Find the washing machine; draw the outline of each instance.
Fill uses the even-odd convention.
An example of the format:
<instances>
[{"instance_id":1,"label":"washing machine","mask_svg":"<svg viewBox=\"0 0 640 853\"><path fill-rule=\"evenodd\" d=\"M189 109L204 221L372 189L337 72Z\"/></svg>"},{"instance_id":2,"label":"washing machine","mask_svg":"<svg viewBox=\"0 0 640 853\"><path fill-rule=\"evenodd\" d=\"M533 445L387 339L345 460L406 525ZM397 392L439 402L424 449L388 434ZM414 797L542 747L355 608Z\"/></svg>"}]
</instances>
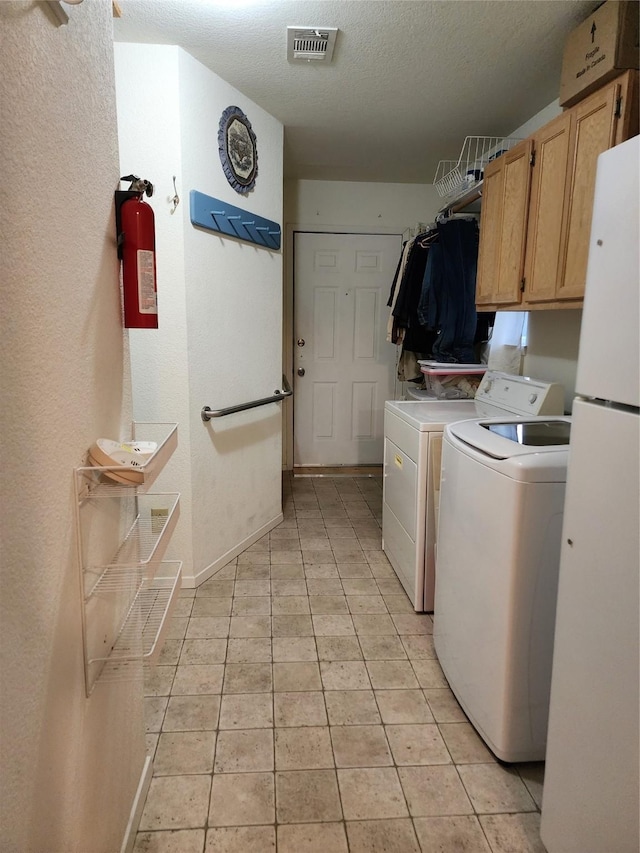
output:
<instances>
[{"instance_id":1,"label":"washing machine","mask_svg":"<svg viewBox=\"0 0 640 853\"><path fill-rule=\"evenodd\" d=\"M417 612L433 612L436 580L435 562L440 490L440 463L444 427L460 419L512 414L526 416L563 413L564 393L562 385L488 370L484 375L473 400L441 400L434 397L417 401L386 401L385 410L382 547Z\"/></svg>"},{"instance_id":2,"label":"washing machine","mask_svg":"<svg viewBox=\"0 0 640 853\"><path fill-rule=\"evenodd\" d=\"M508 762L537 761L545 757L561 535L570 434L570 418L476 419L450 424L444 430L434 634L436 653L451 688L476 730L499 759Z\"/></svg>"}]
</instances>

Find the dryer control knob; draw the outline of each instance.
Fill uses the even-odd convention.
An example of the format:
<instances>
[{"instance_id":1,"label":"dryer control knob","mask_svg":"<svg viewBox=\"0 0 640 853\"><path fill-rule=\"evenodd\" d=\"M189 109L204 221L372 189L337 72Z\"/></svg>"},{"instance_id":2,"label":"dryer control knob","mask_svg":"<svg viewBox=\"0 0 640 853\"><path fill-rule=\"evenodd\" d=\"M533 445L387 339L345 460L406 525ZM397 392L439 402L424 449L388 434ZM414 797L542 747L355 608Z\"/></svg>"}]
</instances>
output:
<instances>
[{"instance_id":1,"label":"dryer control knob","mask_svg":"<svg viewBox=\"0 0 640 853\"><path fill-rule=\"evenodd\" d=\"M528 399L531 404L535 403L538 397L539 396L535 393L531 393L533 394L530 394Z\"/></svg>"}]
</instances>

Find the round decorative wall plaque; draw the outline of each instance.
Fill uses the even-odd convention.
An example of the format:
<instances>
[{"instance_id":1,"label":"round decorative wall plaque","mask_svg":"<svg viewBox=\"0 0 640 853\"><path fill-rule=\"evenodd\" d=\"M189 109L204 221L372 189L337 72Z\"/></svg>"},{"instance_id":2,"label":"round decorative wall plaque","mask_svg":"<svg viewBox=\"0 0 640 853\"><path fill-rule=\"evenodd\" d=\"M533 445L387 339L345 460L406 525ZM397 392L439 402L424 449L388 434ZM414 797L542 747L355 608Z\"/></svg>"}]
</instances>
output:
<instances>
[{"instance_id":1,"label":"round decorative wall plaque","mask_svg":"<svg viewBox=\"0 0 640 853\"><path fill-rule=\"evenodd\" d=\"M224 111L220 120L218 136L219 153L223 169L229 183L238 193L247 194L254 188L257 172L257 163L258 159L256 137L248 117L236 106L230 106Z\"/></svg>"}]
</instances>

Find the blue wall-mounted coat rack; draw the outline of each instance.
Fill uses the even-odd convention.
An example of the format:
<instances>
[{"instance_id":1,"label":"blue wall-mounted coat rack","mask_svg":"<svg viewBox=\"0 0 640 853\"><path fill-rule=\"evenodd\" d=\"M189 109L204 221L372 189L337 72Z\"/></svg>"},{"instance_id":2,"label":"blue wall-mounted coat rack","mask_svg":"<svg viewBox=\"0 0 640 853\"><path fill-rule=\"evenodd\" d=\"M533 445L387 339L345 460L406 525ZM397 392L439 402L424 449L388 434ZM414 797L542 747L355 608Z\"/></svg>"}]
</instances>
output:
<instances>
[{"instance_id":1,"label":"blue wall-mounted coat rack","mask_svg":"<svg viewBox=\"0 0 640 853\"><path fill-rule=\"evenodd\" d=\"M249 212L195 190L191 190L190 195L190 217L193 225L200 227L273 250L279 250L281 245L281 227L275 222Z\"/></svg>"}]
</instances>

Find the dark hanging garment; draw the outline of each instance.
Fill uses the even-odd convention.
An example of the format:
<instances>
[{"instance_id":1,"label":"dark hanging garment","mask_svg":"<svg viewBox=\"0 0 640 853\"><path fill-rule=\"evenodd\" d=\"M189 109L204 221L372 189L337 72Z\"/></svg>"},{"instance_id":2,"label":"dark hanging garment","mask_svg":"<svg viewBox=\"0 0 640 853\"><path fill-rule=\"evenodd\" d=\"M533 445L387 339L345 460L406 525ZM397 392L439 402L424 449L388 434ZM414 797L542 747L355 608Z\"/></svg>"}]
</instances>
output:
<instances>
[{"instance_id":1,"label":"dark hanging garment","mask_svg":"<svg viewBox=\"0 0 640 853\"><path fill-rule=\"evenodd\" d=\"M398 327L405 329L403 340L403 349L420 354L430 354L435 338L435 331L426 329L420 323L418 317L418 309L426 265L430 248L421 245L417 237L410 250L393 312L395 322Z\"/></svg>"},{"instance_id":2,"label":"dark hanging garment","mask_svg":"<svg viewBox=\"0 0 640 853\"><path fill-rule=\"evenodd\" d=\"M490 340L491 333L495 322L496 312L479 312L477 315L477 319L476 332L474 342L476 345L486 343Z\"/></svg>"},{"instance_id":3,"label":"dark hanging garment","mask_svg":"<svg viewBox=\"0 0 640 853\"><path fill-rule=\"evenodd\" d=\"M391 310L387 323L387 331L386 338L388 342L400 345L404 336L405 327L399 324L394 314L396 302L400 293L401 286L409 254L411 250L414 240L404 242L401 255L395 273L387 305Z\"/></svg>"},{"instance_id":4,"label":"dark hanging garment","mask_svg":"<svg viewBox=\"0 0 640 853\"><path fill-rule=\"evenodd\" d=\"M418 308L418 320L427 329L434 332L438 330L440 314L440 307L442 300L442 286L441 271L442 267L441 248L436 241L430 247L426 265Z\"/></svg>"},{"instance_id":5,"label":"dark hanging garment","mask_svg":"<svg viewBox=\"0 0 640 853\"><path fill-rule=\"evenodd\" d=\"M427 258L427 251L423 249L415 239L410 248L407 260L399 285L398 292L392 312L398 326L408 329L416 288L420 288Z\"/></svg>"},{"instance_id":6,"label":"dark hanging garment","mask_svg":"<svg viewBox=\"0 0 640 853\"><path fill-rule=\"evenodd\" d=\"M438 243L440 250L436 271L431 271L436 278L437 312L438 316L437 333L433 348L434 359L446 363L473 363L477 361L474 346L477 320L475 297L479 236L478 224L474 220L452 219L438 225ZM422 314L432 321L434 309L428 310ZM433 280L428 286L434 288Z\"/></svg>"},{"instance_id":7,"label":"dark hanging garment","mask_svg":"<svg viewBox=\"0 0 640 853\"><path fill-rule=\"evenodd\" d=\"M387 307L392 307L394 302L394 296L396 288L399 286L399 281L403 255L405 249L406 243L403 243L403 250L398 261L393 280L391 287L390 293L387 304Z\"/></svg>"}]
</instances>

